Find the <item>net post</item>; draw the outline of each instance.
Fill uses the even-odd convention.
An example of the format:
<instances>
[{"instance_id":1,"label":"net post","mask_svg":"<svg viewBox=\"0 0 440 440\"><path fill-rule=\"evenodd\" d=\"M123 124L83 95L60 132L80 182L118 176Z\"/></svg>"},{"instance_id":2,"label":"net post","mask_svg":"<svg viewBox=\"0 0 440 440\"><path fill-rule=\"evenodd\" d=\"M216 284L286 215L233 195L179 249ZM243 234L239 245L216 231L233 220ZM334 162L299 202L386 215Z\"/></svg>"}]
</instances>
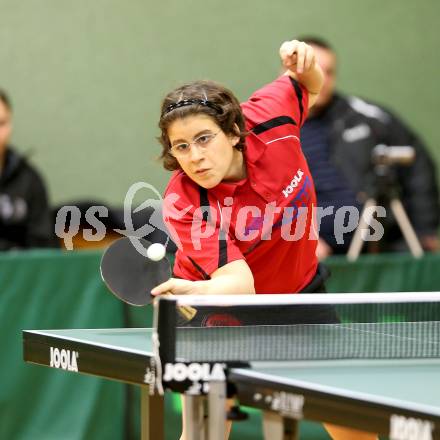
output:
<instances>
[{"instance_id":1,"label":"net post","mask_svg":"<svg viewBox=\"0 0 440 440\"><path fill-rule=\"evenodd\" d=\"M177 302L175 298L168 297L160 297L155 300L154 307L154 330L157 334L158 346L158 352L162 365L175 362L176 350L176 330L177 320L176 318Z\"/></svg>"},{"instance_id":2,"label":"net post","mask_svg":"<svg viewBox=\"0 0 440 440\"><path fill-rule=\"evenodd\" d=\"M150 362L153 373L154 381L154 388L160 395L164 395L163 378L163 368L168 363L174 363L176 354L176 325L177 321L176 316L177 301L173 298L167 297L159 297L154 300L153 329L152 339L153 345L153 356Z\"/></svg>"}]
</instances>

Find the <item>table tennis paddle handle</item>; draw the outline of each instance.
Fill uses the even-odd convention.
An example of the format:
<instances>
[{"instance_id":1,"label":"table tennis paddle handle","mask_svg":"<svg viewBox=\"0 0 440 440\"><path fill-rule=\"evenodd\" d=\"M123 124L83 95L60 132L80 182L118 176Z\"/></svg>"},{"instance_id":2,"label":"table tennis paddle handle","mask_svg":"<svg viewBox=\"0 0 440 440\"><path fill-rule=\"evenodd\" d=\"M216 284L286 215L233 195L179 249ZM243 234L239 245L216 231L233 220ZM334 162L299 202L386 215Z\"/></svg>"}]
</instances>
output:
<instances>
[{"instance_id":1,"label":"table tennis paddle handle","mask_svg":"<svg viewBox=\"0 0 440 440\"><path fill-rule=\"evenodd\" d=\"M189 321L193 319L197 313L196 309L190 306L178 306L177 309L178 313L187 321ZM164 293L163 296L172 296L170 297L176 296L171 293Z\"/></svg>"}]
</instances>

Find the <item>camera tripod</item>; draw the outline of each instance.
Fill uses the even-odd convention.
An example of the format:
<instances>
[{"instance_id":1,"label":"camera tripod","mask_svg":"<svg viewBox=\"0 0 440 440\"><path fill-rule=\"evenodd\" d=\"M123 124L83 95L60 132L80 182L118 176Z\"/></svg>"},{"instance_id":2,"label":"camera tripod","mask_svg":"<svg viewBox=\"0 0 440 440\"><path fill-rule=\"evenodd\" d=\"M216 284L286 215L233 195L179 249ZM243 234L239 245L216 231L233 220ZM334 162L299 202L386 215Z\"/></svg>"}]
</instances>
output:
<instances>
[{"instance_id":1,"label":"camera tripod","mask_svg":"<svg viewBox=\"0 0 440 440\"><path fill-rule=\"evenodd\" d=\"M393 162L389 160L389 157L382 156L374 158L375 164L372 177L372 183L368 192L368 198L365 203L361 212L360 219L347 253L347 259L354 262L358 257L366 240L366 234L371 226L371 222L374 218L377 211L376 209L378 200L385 201L391 210L409 249L414 258L420 258L424 253L422 247L411 223L400 199L398 195L395 173L391 166Z\"/></svg>"}]
</instances>

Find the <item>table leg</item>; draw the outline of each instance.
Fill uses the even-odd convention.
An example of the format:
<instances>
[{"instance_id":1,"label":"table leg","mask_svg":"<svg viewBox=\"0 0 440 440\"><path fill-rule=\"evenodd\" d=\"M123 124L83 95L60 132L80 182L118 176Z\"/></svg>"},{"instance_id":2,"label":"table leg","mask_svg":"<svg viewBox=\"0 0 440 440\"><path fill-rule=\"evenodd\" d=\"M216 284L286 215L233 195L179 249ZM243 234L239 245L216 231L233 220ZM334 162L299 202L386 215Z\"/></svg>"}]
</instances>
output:
<instances>
[{"instance_id":1,"label":"table leg","mask_svg":"<svg viewBox=\"0 0 440 440\"><path fill-rule=\"evenodd\" d=\"M264 411L263 414L263 424L264 440L298 440L299 438L298 421L294 419L284 417L274 412Z\"/></svg>"},{"instance_id":2,"label":"table leg","mask_svg":"<svg viewBox=\"0 0 440 440\"><path fill-rule=\"evenodd\" d=\"M226 383L223 381L214 381L209 384L208 404L209 440L224 440L226 431Z\"/></svg>"},{"instance_id":3,"label":"table leg","mask_svg":"<svg viewBox=\"0 0 440 440\"><path fill-rule=\"evenodd\" d=\"M192 395L182 394L183 401L184 433L184 438L190 440L208 440L205 419L205 405L206 397L202 395Z\"/></svg>"},{"instance_id":4,"label":"table leg","mask_svg":"<svg viewBox=\"0 0 440 440\"><path fill-rule=\"evenodd\" d=\"M149 386L141 386L141 440L164 440L164 396L158 395L149 395Z\"/></svg>"}]
</instances>

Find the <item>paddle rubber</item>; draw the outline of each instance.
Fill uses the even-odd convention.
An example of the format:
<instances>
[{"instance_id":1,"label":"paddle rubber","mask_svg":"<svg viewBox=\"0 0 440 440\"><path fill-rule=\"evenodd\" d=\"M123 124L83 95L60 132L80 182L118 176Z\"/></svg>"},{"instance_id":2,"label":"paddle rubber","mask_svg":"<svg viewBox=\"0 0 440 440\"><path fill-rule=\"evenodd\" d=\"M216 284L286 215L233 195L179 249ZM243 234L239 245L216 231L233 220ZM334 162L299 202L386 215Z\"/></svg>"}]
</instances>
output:
<instances>
[{"instance_id":1,"label":"paddle rubber","mask_svg":"<svg viewBox=\"0 0 440 440\"><path fill-rule=\"evenodd\" d=\"M153 288L166 281L171 277L171 269L169 261L166 257L158 261L154 261L143 255L136 249L128 237L123 237L114 242L107 248L102 257L100 267L102 279L113 294L123 301L131 305L142 306L149 304L154 297L150 293ZM147 250L151 243L144 239L134 238Z\"/></svg>"}]
</instances>

